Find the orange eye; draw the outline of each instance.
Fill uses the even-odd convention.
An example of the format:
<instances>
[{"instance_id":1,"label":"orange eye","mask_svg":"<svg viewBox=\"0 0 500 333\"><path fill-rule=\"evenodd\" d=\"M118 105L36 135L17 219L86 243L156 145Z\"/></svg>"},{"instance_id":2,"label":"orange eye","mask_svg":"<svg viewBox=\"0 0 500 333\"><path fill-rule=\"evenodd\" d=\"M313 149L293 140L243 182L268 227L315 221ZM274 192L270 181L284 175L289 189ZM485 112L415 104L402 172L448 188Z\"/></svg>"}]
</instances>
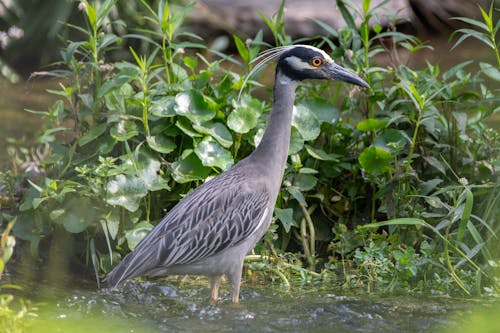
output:
<instances>
[{"instance_id":1,"label":"orange eye","mask_svg":"<svg viewBox=\"0 0 500 333\"><path fill-rule=\"evenodd\" d=\"M317 57L313 57L311 60L311 65L315 67L318 67L322 65L323 64L323 60L321 58Z\"/></svg>"}]
</instances>

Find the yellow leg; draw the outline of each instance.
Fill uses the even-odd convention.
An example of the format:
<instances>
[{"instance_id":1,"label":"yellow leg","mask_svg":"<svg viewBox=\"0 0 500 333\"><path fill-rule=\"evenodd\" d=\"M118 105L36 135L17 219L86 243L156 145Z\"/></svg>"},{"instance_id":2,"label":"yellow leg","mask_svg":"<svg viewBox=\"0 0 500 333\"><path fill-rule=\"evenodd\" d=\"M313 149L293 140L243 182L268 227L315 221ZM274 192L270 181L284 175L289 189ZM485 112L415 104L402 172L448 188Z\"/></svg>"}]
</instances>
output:
<instances>
[{"instance_id":1,"label":"yellow leg","mask_svg":"<svg viewBox=\"0 0 500 333\"><path fill-rule=\"evenodd\" d=\"M218 293L221 282L221 280L222 276L215 276L211 278L211 294L210 301L213 303L217 303L218 297Z\"/></svg>"}]
</instances>

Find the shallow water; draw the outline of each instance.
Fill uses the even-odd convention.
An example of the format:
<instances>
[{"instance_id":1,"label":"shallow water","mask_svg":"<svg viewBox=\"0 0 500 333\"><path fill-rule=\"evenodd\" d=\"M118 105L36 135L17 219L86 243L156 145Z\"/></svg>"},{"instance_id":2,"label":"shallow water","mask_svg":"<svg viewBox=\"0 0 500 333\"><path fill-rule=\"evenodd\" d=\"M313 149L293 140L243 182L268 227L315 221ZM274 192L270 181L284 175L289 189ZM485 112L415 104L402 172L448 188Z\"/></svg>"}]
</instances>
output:
<instances>
[{"instance_id":1,"label":"shallow water","mask_svg":"<svg viewBox=\"0 0 500 333\"><path fill-rule=\"evenodd\" d=\"M460 326L472 310L473 301L440 296L342 295L326 291L282 290L278 287L258 287L246 285L242 286L241 303L236 306L230 303L230 292L222 289L221 303L212 304L208 301L209 289L203 283L179 282L179 279L160 282L130 282L119 290L102 289L98 291L94 290L78 289L68 292L56 288L40 289L34 299L37 304L39 317L31 323L30 332L228 332L410 332L438 332Z\"/></svg>"}]
</instances>

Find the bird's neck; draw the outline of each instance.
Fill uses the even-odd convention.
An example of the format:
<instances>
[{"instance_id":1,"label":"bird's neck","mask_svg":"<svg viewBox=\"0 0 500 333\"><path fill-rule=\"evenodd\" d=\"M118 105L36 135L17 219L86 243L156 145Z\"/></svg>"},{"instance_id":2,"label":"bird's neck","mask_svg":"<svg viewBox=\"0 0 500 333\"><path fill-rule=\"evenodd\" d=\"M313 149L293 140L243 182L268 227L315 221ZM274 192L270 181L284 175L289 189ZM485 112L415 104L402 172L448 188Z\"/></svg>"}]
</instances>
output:
<instances>
[{"instance_id":1,"label":"bird's neck","mask_svg":"<svg viewBox=\"0 0 500 333\"><path fill-rule=\"evenodd\" d=\"M278 71L276 75L273 92L273 105L264 134L260 143L252 155L263 166L266 173L271 176L281 183L289 149L292 117L295 96L295 92L298 82L289 79Z\"/></svg>"}]
</instances>

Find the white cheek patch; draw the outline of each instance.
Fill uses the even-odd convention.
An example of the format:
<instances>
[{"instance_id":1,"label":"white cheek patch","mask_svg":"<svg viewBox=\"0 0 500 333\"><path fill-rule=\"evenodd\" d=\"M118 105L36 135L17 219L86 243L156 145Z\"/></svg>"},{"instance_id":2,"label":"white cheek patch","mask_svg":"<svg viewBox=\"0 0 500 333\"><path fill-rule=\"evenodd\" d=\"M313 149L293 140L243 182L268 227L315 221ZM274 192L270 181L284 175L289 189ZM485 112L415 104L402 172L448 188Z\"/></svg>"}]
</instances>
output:
<instances>
[{"instance_id":1,"label":"white cheek patch","mask_svg":"<svg viewBox=\"0 0 500 333\"><path fill-rule=\"evenodd\" d=\"M286 58L285 57L285 61L292 67L298 70L302 70L309 69L314 70L318 68L316 67L315 67L308 63L303 61L301 58L294 56L290 56Z\"/></svg>"}]
</instances>

